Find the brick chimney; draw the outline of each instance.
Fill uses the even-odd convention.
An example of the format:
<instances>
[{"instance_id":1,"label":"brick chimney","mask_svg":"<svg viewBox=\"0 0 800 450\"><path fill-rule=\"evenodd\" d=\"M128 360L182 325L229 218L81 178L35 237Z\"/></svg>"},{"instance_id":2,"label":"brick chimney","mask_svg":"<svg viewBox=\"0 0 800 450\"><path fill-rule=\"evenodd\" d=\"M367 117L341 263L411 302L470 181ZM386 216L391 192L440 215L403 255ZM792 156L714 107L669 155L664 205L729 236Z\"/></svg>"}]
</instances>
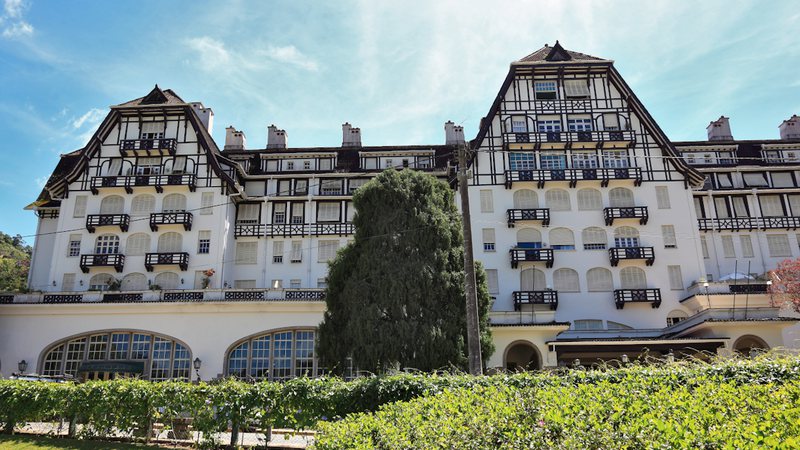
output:
<instances>
[{"instance_id":1,"label":"brick chimney","mask_svg":"<svg viewBox=\"0 0 800 450\"><path fill-rule=\"evenodd\" d=\"M233 126L228 126L226 130L225 142L223 150L244 150L246 145L246 138L244 132L236 130Z\"/></svg>"},{"instance_id":2,"label":"brick chimney","mask_svg":"<svg viewBox=\"0 0 800 450\"><path fill-rule=\"evenodd\" d=\"M354 128L347 122L342 125L342 135L343 133L342 147L362 147L360 128Z\"/></svg>"},{"instance_id":3,"label":"brick chimney","mask_svg":"<svg viewBox=\"0 0 800 450\"><path fill-rule=\"evenodd\" d=\"M708 141L729 141L733 140L728 117L721 116L717 121L712 121L707 127Z\"/></svg>"},{"instance_id":4,"label":"brick chimney","mask_svg":"<svg viewBox=\"0 0 800 450\"><path fill-rule=\"evenodd\" d=\"M794 115L789 119L783 121L779 127L780 133L780 139L785 140L800 139L800 116Z\"/></svg>"},{"instance_id":5,"label":"brick chimney","mask_svg":"<svg viewBox=\"0 0 800 450\"><path fill-rule=\"evenodd\" d=\"M267 149L283 149L287 148L287 136L285 130L280 130L273 124L268 127L268 132Z\"/></svg>"},{"instance_id":6,"label":"brick chimney","mask_svg":"<svg viewBox=\"0 0 800 450\"><path fill-rule=\"evenodd\" d=\"M464 127L456 125L451 121L447 121L444 126L446 138L445 145L454 145L463 144L465 140L463 128Z\"/></svg>"},{"instance_id":7,"label":"brick chimney","mask_svg":"<svg viewBox=\"0 0 800 450\"><path fill-rule=\"evenodd\" d=\"M191 105L194 111L210 135L212 132L214 114L211 108L205 108L201 102L192 102Z\"/></svg>"}]
</instances>

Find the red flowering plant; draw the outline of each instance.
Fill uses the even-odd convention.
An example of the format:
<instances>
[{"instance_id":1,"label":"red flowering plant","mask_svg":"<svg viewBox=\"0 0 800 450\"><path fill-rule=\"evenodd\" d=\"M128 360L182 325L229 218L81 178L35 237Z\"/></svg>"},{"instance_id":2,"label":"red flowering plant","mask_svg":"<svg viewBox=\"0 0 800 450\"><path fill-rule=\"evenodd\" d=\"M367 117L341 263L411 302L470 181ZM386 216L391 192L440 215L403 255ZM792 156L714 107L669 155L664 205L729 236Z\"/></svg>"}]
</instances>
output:
<instances>
[{"instance_id":1,"label":"red flowering plant","mask_svg":"<svg viewBox=\"0 0 800 450\"><path fill-rule=\"evenodd\" d=\"M769 272L769 277L771 282L769 289L770 294L775 297L776 303L789 303L794 310L800 311L800 258L796 259L788 259L780 262L774 271Z\"/></svg>"},{"instance_id":2,"label":"red flowering plant","mask_svg":"<svg viewBox=\"0 0 800 450\"><path fill-rule=\"evenodd\" d=\"M213 268L202 271L203 276L204 276L202 280L202 285L203 289L207 288L209 286L211 277L215 274L215 270Z\"/></svg>"}]
</instances>

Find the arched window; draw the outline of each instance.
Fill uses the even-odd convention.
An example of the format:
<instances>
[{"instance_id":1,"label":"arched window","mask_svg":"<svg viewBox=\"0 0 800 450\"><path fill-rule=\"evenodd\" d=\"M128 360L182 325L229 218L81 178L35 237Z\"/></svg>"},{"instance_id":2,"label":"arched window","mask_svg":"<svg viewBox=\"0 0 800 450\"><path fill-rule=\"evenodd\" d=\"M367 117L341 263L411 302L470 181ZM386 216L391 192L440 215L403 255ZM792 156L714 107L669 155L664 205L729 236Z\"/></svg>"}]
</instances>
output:
<instances>
[{"instance_id":1,"label":"arched window","mask_svg":"<svg viewBox=\"0 0 800 450\"><path fill-rule=\"evenodd\" d=\"M645 271L637 267L625 267L620 272L620 280L622 289L647 289L647 280Z\"/></svg>"},{"instance_id":2,"label":"arched window","mask_svg":"<svg viewBox=\"0 0 800 450\"><path fill-rule=\"evenodd\" d=\"M154 280L154 284L158 286L161 290L173 290L179 288L179 278L178 274L171 272L163 272L158 274L157 274Z\"/></svg>"},{"instance_id":3,"label":"arched window","mask_svg":"<svg viewBox=\"0 0 800 450\"><path fill-rule=\"evenodd\" d=\"M635 205L633 192L626 188L621 187L617 187L609 190L609 203L611 207L634 207Z\"/></svg>"},{"instance_id":4,"label":"arched window","mask_svg":"<svg viewBox=\"0 0 800 450\"><path fill-rule=\"evenodd\" d=\"M733 345L734 351L747 356L752 356L756 354L761 353L769 349L769 345L762 339L754 335L744 335L737 339Z\"/></svg>"},{"instance_id":5,"label":"arched window","mask_svg":"<svg viewBox=\"0 0 800 450\"><path fill-rule=\"evenodd\" d=\"M159 236L157 250L160 253L176 253L182 251L182 237L180 233L174 232L168 232Z\"/></svg>"},{"instance_id":6,"label":"arched window","mask_svg":"<svg viewBox=\"0 0 800 450\"><path fill-rule=\"evenodd\" d=\"M143 233L136 233L129 236L127 240L125 252L126 256L140 256L150 251L150 235Z\"/></svg>"},{"instance_id":7,"label":"arched window","mask_svg":"<svg viewBox=\"0 0 800 450\"><path fill-rule=\"evenodd\" d=\"M155 196L148 194L141 194L136 196L132 199L131 210L131 215L136 216L146 216L154 212L155 208Z\"/></svg>"},{"instance_id":8,"label":"arched window","mask_svg":"<svg viewBox=\"0 0 800 450\"><path fill-rule=\"evenodd\" d=\"M638 230L632 227L624 226L615 229L614 235L615 247L640 247L639 234Z\"/></svg>"},{"instance_id":9,"label":"arched window","mask_svg":"<svg viewBox=\"0 0 800 450\"><path fill-rule=\"evenodd\" d=\"M101 273L95 275L90 278L89 285L89 290L94 291L105 291L110 289L110 287L114 280L114 278L112 275L105 273Z\"/></svg>"},{"instance_id":10,"label":"arched window","mask_svg":"<svg viewBox=\"0 0 800 450\"><path fill-rule=\"evenodd\" d=\"M568 191L561 189L551 189L545 192L545 198L547 207L554 211L567 211L571 210L570 198Z\"/></svg>"},{"instance_id":11,"label":"arched window","mask_svg":"<svg viewBox=\"0 0 800 450\"><path fill-rule=\"evenodd\" d=\"M607 329L610 330L629 330L634 328L631 326L616 322L612 321L607 321Z\"/></svg>"},{"instance_id":12,"label":"arched window","mask_svg":"<svg viewBox=\"0 0 800 450\"><path fill-rule=\"evenodd\" d=\"M574 330L600 330L604 329L602 320L592 319L581 319L577 320L573 320L572 327Z\"/></svg>"},{"instance_id":13,"label":"arched window","mask_svg":"<svg viewBox=\"0 0 800 450\"><path fill-rule=\"evenodd\" d=\"M541 233L537 229L529 228L524 228L517 231L517 246L520 248L542 248L542 240Z\"/></svg>"},{"instance_id":14,"label":"arched window","mask_svg":"<svg viewBox=\"0 0 800 450\"><path fill-rule=\"evenodd\" d=\"M553 281L554 289L561 292L580 292L580 287L578 274L575 270L568 268L562 268L554 271L553 276Z\"/></svg>"},{"instance_id":15,"label":"arched window","mask_svg":"<svg viewBox=\"0 0 800 450\"><path fill-rule=\"evenodd\" d=\"M119 253L119 246L120 244L119 239L116 235L110 234L105 234L97 237L95 243L95 254L114 254Z\"/></svg>"},{"instance_id":16,"label":"arched window","mask_svg":"<svg viewBox=\"0 0 800 450\"><path fill-rule=\"evenodd\" d=\"M533 370L537 370L541 368L541 358L538 350L536 346L526 341L518 341L513 343L506 348L504 361L506 370L512 371Z\"/></svg>"},{"instance_id":17,"label":"arched window","mask_svg":"<svg viewBox=\"0 0 800 450\"><path fill-rule=\"evenodd\" d=\"M578 210L603 210L602 196L599 190L589 188L584 188L577 191L578 204Z\"/></svg>"},{"instance_id":18,"label":"arched window","mask_svg":"<svg viewBox=\"0 0 800 450\"><path fill-rule=\"evenodd\" d=\"M566 228L553 228L549 233L550 247L556 250L575 250L574 236L572 231Z\"/></svg>"},{"instance_id":19,"label":"arched window","mask_svg":"<svg viewBox=\"0 0 800 450\"><path fill-rule=\"evenodd\" d=\"M232 346L226 356L226 374L240 378L248 378L258 380L272 380L277 381L304 376L315 376L319 373L319 369L314 351L315 331L308 329L278 331L250 337L243 340Z\"/></svg>"},{"instance_id":20,"label":"arched window","mask_svg":"<svg viewBox=\"0 0 800 450\"><path fill-rule=\"evenodd\" d=\"M604 229L597 227L589 227L582 230L582 241L584 250L604 250L607 246L607 237L606 232Z\"/></svg>"},{"instance_id":21,"label":"arched window","mask_svg":"<svg viewBox=\"0 0 800 450\"><path fill-rule=\"evenodd\" d=\"M522 189L514 192L513 197L514 209L535 209L539 207L538 196L535 191L527 189Z\"/></svg>"},{"instance_id":22,"label":"arched window","mask_svg":"<svg viewBox=\"0 0 800 450\"><path fill-rule=\"evenodd\" d=\"M190 375L191 352L185 345L171 337L144 331L111 330L89 333L52 344L42 355L42 374L47 376L70 375L86 379L95 379L98 371L84 364L88 361L125 361L134 363L125 365L124 372L115 372L115 375L143 377L155 382L169 379L188 380Z\"/></svg>"},{"instance_id":23,"label":"arched window","mask_svg":"<svg viewBox=\"0 0 800 450\"><path fill-rule=\"evenodd\" d=\"M121 291L142 291L148 289L147 279L145 275L141 273L132 273L127 275L122 279L121 286Z\"/></svg>"},{"instance_id":24,"label":"arched window","mask_svg":"<svg viewBox=\"0 0 800 450\"><path fill-rule=\"evenodd\" d=\"M588 270L586 275L588 290L590 292L609 292L613 290L613 280L611 271L605 268L597 267Z\"/></svg>"},{"instance_id":25,"label":"arched window","mask_svg":"<svg viewBox=\"0 0 800 450\"><path fill-rule=\"evenodd\" d=\"M182 212L186 210L186 197L181 194L174 193L168 195L164 197L162 207L162 212Z\"/></svg>"},{"instance_id":26,"label":"arched window","mask_svg":"<svg viewBox=\"0 0 800 450\"><path fill-rule=\"evenodd\" d=\"M101 202L100 211L101 214L120 214L124 213L124 198L118 195L109 195L111 196L104 197Z\"/></svg>"},{"instance_id":27,"label":"arched window","mask_svg":"<svg viewBox=\"0 0 800 450\"><path fill-rule=\"evenodd\" d=\"M677 309L669 312L667 318L667 326L671 326L680 322L688 318L688 313L682 310Z\"/></svg>"},{"instance_id":28,"label":"arched window","mask_svg":"<svg viewBox=\"0 0 800 450\"><path fill-rule=\"evenodd\" d=\"M533 268L529 268L521 271L520 276L520 291L541 291L547 288L544 271Z\"/></svg>"}]
</instances>

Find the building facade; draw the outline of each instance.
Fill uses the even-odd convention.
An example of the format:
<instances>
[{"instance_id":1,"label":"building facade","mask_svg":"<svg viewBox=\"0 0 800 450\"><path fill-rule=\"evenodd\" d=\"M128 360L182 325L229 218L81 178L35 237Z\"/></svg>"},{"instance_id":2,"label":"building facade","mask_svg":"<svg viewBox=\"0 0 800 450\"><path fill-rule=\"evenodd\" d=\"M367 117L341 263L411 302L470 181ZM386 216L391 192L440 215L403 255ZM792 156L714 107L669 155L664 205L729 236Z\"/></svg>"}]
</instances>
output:
<instances>
[{"instance_id":1,"label":"building facade","mask_svg":"<svg viewBox=\"0 0 800 450\"><path fill-rule=\"evenodd\" d=\"M228 126L222 150L211 136L213 111L157 87L144 97L114 107L85 147L63 156L39 198L29 206L39 217L27 294L0 295L0 372L8 376L22 359L39 375L106 378L128 374L154 379L235 376L278 380L322 372L314 353L315 328L322 319L327 262L353 237L352 192L386 168L422 170L451 183L457 148L465 143L463 129L448 121L443 145L363 146L360 130L345 122L341 147L290 148L286 131L270 125L265 148L248 148L244 132ZM795 230L800 208L795 156L800 157L797 116L781 125L781 141L733 141L726 121L709 127L709 142L671 143L609 60L566 50L556 43L514 62L471 147L469 187L475 258L483 262L494 301L492 319L496 351L486 366L511 369L595 362L625 355L716 352L794 345L794 319L782 312L757 278L800 250ZM756 173L768 183L756 186Z\"/></svg>"}]
</instances>

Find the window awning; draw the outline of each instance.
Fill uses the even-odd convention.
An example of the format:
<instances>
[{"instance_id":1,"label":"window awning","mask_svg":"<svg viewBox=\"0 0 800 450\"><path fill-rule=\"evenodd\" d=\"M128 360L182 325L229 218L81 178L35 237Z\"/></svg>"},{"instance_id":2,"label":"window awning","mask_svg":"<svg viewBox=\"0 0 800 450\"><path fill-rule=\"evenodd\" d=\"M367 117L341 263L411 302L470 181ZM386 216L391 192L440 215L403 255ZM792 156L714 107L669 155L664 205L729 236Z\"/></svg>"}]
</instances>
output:
<instances>
[{"instance_id":1,"label":"window awning","mask_svg":"<svg viewBox=\"0 0 800 450\"><path fill-rule=\"evenodd\" d=\"M85 361L81 363L77 371L78 373L97 372L126 373L144 374L144 361L119 361L99 360L97 361Z\"/></svg>"}]
</instances>

